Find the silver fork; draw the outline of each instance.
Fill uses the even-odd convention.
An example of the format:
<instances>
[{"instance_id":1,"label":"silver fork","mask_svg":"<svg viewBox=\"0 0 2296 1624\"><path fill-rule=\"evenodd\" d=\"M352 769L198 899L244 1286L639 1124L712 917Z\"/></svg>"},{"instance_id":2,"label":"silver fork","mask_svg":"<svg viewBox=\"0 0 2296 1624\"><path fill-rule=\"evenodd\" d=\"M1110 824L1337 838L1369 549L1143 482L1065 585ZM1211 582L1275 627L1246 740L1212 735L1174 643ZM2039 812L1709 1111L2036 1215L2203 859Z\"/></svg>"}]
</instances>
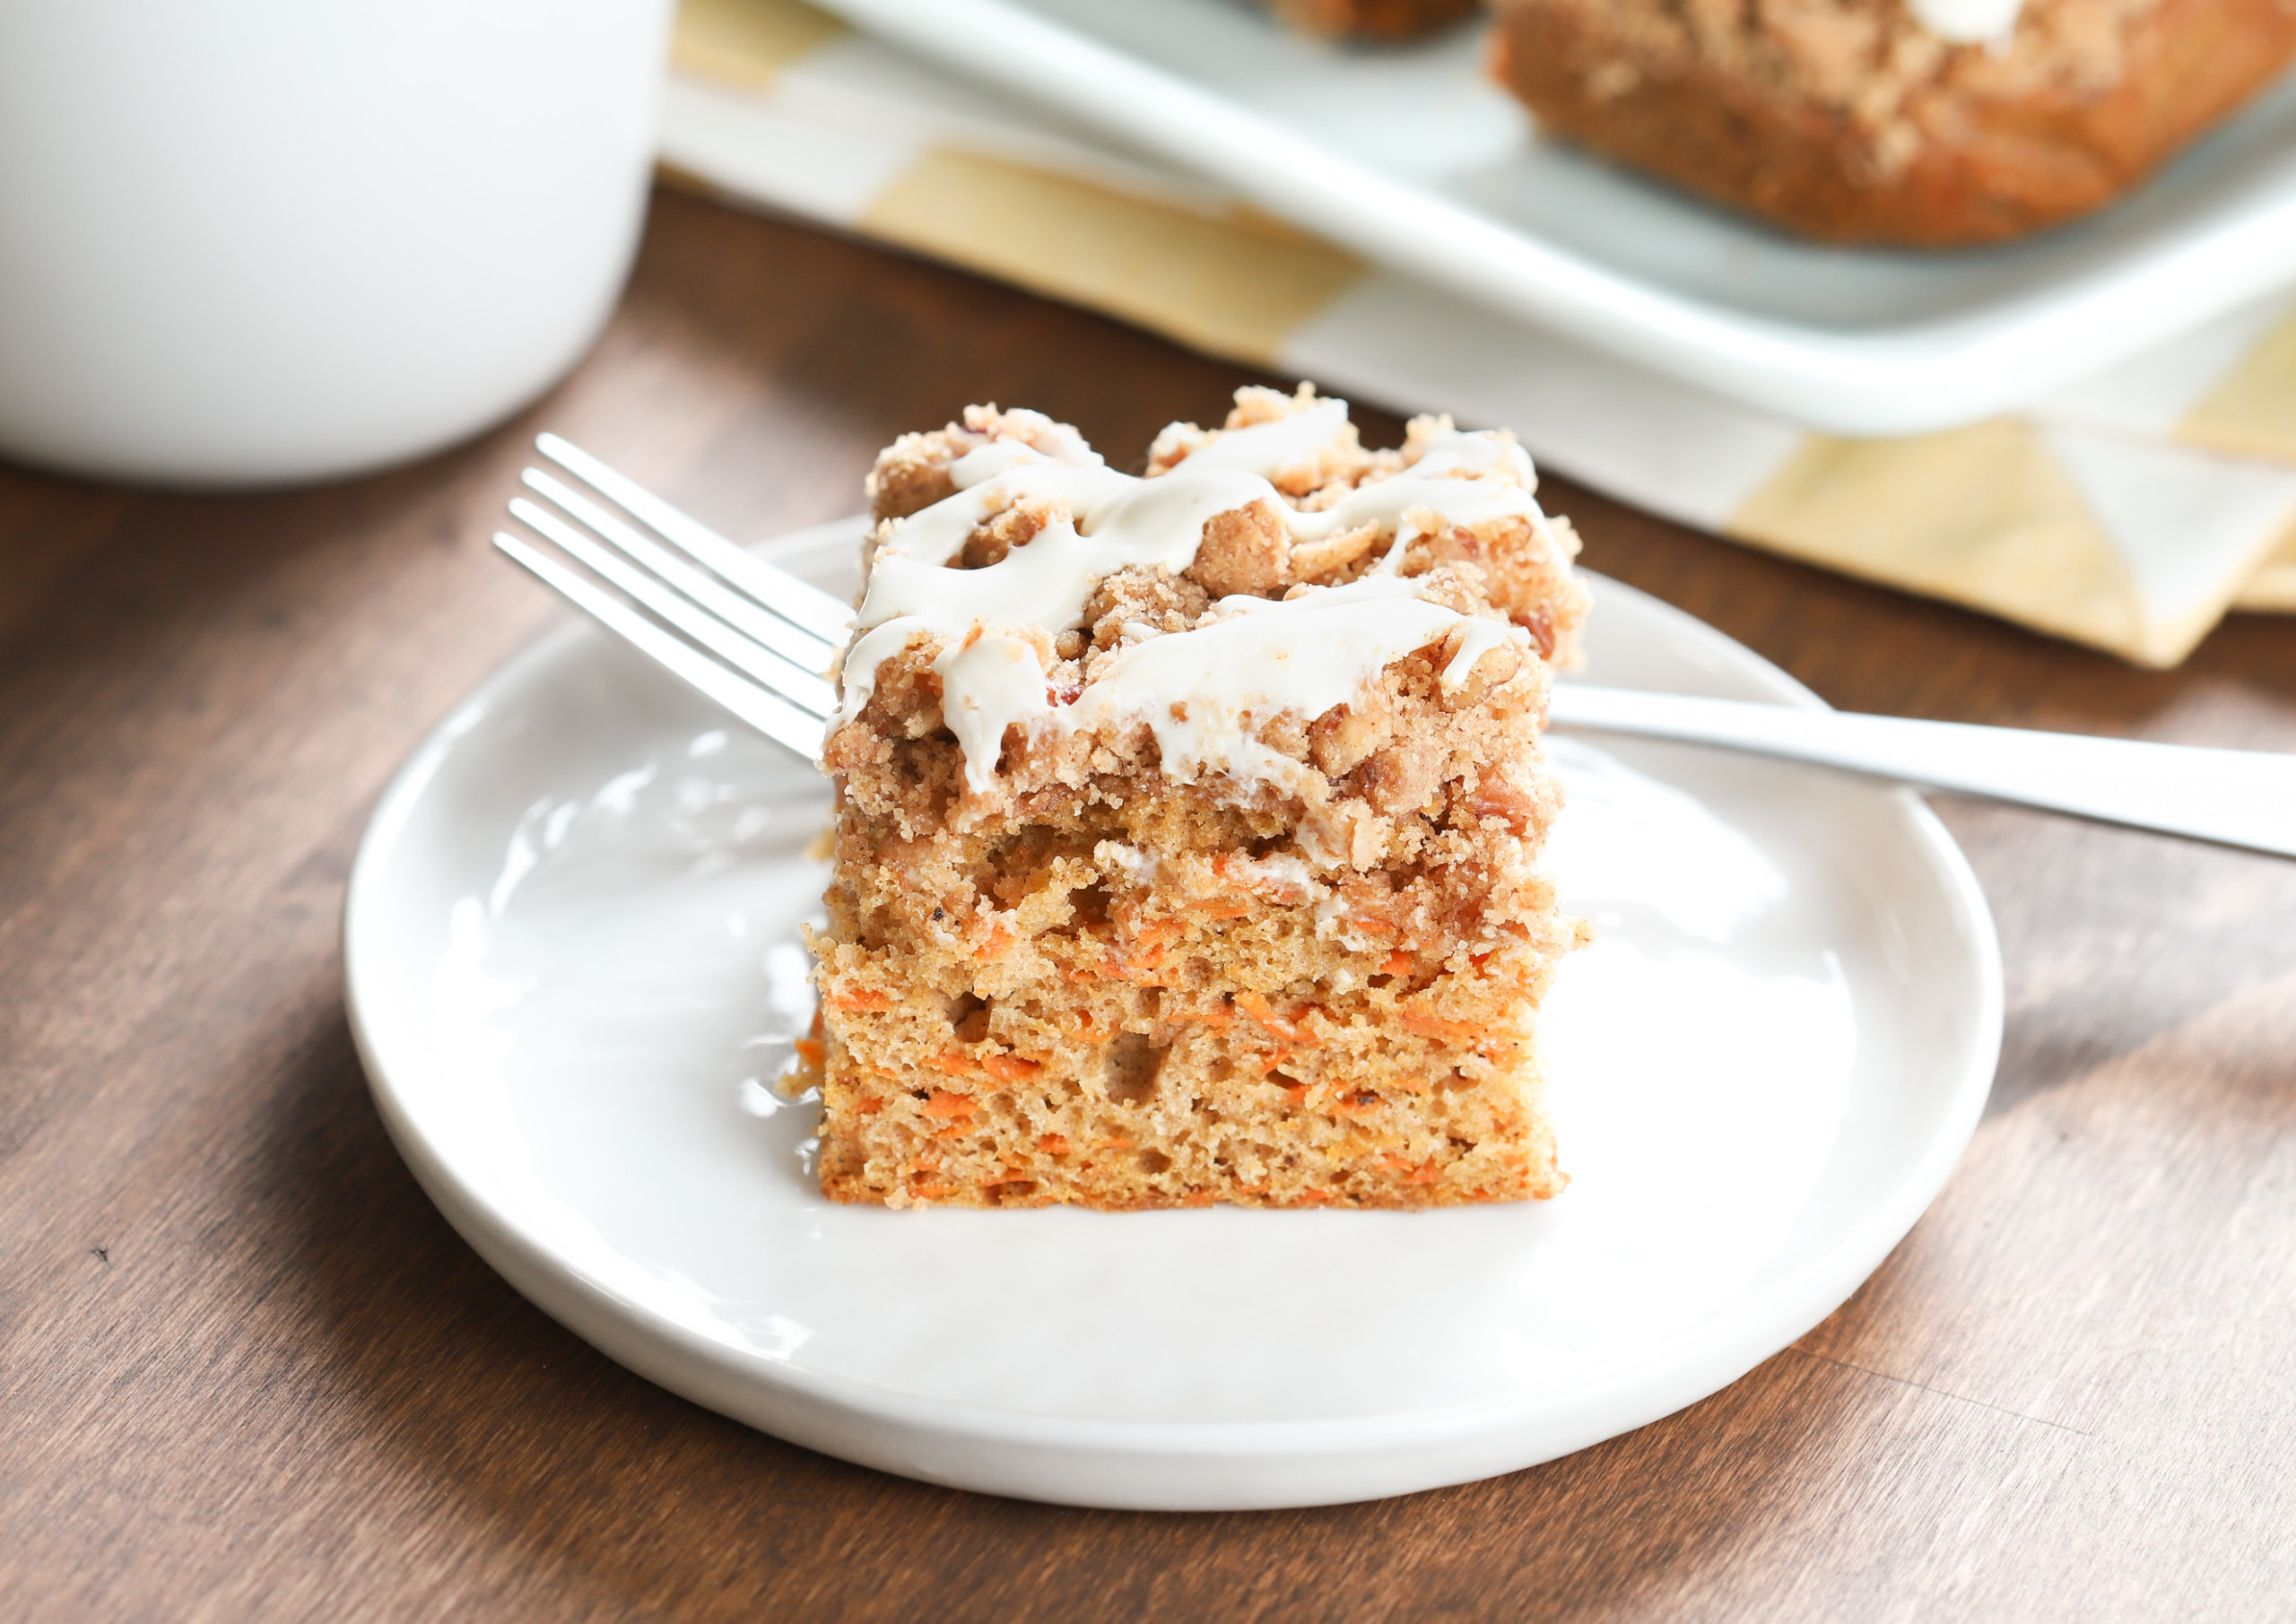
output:
<instances>
[{"instance_id":1,"label":"silver fork","mask_svg":"<svg viewBox=\"0 0 2296 1624\"><path fill-rule=\"evenodd\" d=\"M557 472L528 468L510 514L582 569L506 531L494 544L587 614L739 718L813 762L838 699L828 673L853 629L847 604L745 551L562 439L544 433L535 447ZM1990 727L1609 688L1567 681L1555 687L1550 717L1559 726L1720 746L2287 856L2296 856L2296 756ZM865 520L840 521L857 535Z\"/></svg>"},{"instance_id":2,"label":"silver fork","mask_svg":"<svg viewBox=\"0 0 2296 1624\"><path fill-rule=\"evenodd\" d=\"M529 466L521 480L532 495L511 499L510 515L622 594L622 597L513 534L497 533L495 545L584 612L749 725L813 762L822 753L826 719L836 709L836 691L827 674L850 635L854 618L848 605L739 547L570 442L546 432L536 440L537 451L573 482Z\"/></svg>"}]
</instances>

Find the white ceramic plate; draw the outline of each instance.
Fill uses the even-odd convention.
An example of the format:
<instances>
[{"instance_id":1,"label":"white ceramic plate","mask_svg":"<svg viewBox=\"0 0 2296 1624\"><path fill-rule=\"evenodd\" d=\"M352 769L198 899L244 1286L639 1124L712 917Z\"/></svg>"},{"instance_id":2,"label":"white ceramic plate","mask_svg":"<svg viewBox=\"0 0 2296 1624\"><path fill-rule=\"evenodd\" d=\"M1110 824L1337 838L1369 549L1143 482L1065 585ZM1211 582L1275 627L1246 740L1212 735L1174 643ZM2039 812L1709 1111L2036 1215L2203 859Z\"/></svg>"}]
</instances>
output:
<instances>
[{"instance_id":1,"label":"white ceramic plate","mask_svg":"<svg viewBox=\"0 0 2296 1624\"><path fill-rule=\"evenodd\" d=\"M2296 278L2296 77L2285 81L2116 206L2086 221L2010 246L1944 254L1841 250L1800 242L1536 135L1515 102L1483 75L1479 30L1470 28L1412 48L1366 52L1293 36L1247 0L818 0L821 4L926 57L1067 115L1165 161L1218 179L1256 203L1386 265L1789 419L1846 433L1906 433L1949 426L2011 409L2227 312Z\"/></svg>"},{"instance_id":2,"label":"white ceramic plate","mask_svg":"<svg viewBox=\"0 0 2296 1624\"><path fill-rule=\"evenodd\" d=\"M1554 742L1573 796L1552 850L1566 894L1601 933L1561 976L1544 1021L1569 1191L1552 1203L1433 1212L887 1211L824 1203L806 1162L816 1113L768 1088L811 1013L796 926L815 908L824 871L804 854L828 812L822 782L585 624L553 634L486 682L413 756L379 805L352 876L345 925L349 1007L382 1116L419 1179L469 1243L543 1308L627 1367L709 1407L822 1451L935 1482L1056 1501L1132 1507L1237 1508L1346 1501L1465 1481L1533 1464L1657 1419L1723 1386L1819 1323L1874 1269L1940 1189L1983 1107L1997 1051L2002 994L1991 918L1957 847L1912 795L1814 770L1665 745ZM1631 588L1600 585L1589 673L1605 682L1809 704L1810 695L1748 650ZM849 569L849 538L813 574Z\"/></svg>"}]
</instances>

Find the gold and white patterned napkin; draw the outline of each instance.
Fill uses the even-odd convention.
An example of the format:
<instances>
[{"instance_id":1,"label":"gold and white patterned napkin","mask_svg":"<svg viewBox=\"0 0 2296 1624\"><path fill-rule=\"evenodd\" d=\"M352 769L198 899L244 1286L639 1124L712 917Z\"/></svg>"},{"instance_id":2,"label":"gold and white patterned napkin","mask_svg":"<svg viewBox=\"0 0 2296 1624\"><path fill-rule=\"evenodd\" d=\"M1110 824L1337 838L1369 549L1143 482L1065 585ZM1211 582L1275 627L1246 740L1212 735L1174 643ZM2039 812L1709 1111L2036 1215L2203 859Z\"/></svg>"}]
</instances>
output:
<instances>
[{"instance_id":1,"label":"gold and white patterned napkin","mask_svg":"<svg viewBox=\"0 0 2296 1624\"><path fill-rule=\"evenodd\" d=\"M1297 375L1398 412L1449 411L1465 423L1512 426L1543 464L1637 506L1773 551L1990 612L2153 666L2176 664L2231 608L2296 613L2296 298L2251 308L2016 415L1934 435L1873 441L1828 438L1688 389L1384 270L1239 203L1215 186L1129 158L1085 131L956 80L794 0L683 0L660 147L671 178L889 242L1131 321L1209 352Z\"/></svg>"}]
</instances>

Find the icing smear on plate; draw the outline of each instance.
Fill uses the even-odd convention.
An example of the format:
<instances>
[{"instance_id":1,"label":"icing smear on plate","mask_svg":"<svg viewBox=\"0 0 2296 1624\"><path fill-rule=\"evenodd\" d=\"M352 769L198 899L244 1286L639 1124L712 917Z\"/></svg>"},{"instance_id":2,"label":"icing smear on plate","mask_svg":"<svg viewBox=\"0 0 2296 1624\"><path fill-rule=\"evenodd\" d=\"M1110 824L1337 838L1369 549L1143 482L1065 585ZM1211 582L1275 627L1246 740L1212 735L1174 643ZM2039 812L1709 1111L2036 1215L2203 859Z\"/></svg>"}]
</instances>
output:
<instances>
[{"instance_id":1,"label":"icing smear on plate","mask_svg":"<svg viewBox=\"0 0 2296 1624\"><path fill-rule=\"evenodd\" d=\"M1109 468L1080 441L1052 456L1014 439L981 445L952 465L958 491L882 531L843 677L839 726L857 716L872 695L878 666L923 632L946 640L936 661L944 719L964 751L968 787L979 794L994 783L1007 726L1090 729L1138 719L1155 733L1166 774L1187 781L1208 771L1281 782L1302 769L1252 737L1250 717L1327 713L1396 658L1460 634L1441 682L1453 690L1492 647L1529 643L1524 630L1427 601L1422 580L1396 573L1411 540L1439 529L1518 517L1543 529L1529 457L1506 435L1443 430L1423 442L1423 455L1397 473L1358 486L1315 512L1292 508L1270 480L1340 444L1349 427L1345 401L1326 398L1286 418L1220 434L1158 478L1137 478ZM1048 636L1083 626L1085 605L1103 577L1135 565L1183 572L1195 560L1207 521L1257 503L1277 514L1295 542L1326 541L1374 526L1393 538L1372 572L1340 586L1304 586L1281 600L1239 595L1219 600L1207 621L1187 631L1144 636L1094 661L1092 678L1070 696L1054 696L1047 680ZM1056 501L1068 511L992 565L966 570L954 563L975 528L1016 502Z\"/></svg>"}]
</instances>

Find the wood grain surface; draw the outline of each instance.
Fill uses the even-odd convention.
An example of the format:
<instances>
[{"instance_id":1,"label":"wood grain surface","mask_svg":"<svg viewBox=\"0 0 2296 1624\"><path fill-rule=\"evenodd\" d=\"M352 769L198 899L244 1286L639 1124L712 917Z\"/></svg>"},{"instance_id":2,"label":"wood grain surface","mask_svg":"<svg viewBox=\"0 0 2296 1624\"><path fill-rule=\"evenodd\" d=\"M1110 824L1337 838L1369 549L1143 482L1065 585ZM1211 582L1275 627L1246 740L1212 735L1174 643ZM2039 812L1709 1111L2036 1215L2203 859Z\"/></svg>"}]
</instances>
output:
<instances>
[{"instance_id":1,"label":"wood grain surface","mask_svg":"<svg viewBox=\"0 0 2296 1624\"><path fill-rule=\"evenodd\" d=\"M2296 865L1991 808L1944 804L1998 910L2009 978L2007 1046L1990 1111L1944 1195L1872 1282L1829 1323L1717 1397L1634 1434L1514 1477L1382 1503L1280 1514L1151 1516L1058 1509L931 1489L809 1454L699 1410L626 1374L526 1305L452 1234L394 1154L368 1098L341 1006L337 934L345 865L387 775L457 697L559 612L485 543L538 426L565 431L739 536L761 536L851 509L873 449L978 397L1043 407L1111 447L1138 447L1169 417L1213 415L1244 374L1089 316L877 250L662 195L631 291L596 353L554 395L481 442L378 478L259 498L136 492L0 469L0 1613L15 1620L1344 1620L2263 1619L2296 1611ZM2145 673L1984 620L1752 555L1550 482L1588 539L1587 560L1706 617L1849 708L2296 750L2296 621L2233 621L2178 673Z\"/></svg>"}]
</instances>

